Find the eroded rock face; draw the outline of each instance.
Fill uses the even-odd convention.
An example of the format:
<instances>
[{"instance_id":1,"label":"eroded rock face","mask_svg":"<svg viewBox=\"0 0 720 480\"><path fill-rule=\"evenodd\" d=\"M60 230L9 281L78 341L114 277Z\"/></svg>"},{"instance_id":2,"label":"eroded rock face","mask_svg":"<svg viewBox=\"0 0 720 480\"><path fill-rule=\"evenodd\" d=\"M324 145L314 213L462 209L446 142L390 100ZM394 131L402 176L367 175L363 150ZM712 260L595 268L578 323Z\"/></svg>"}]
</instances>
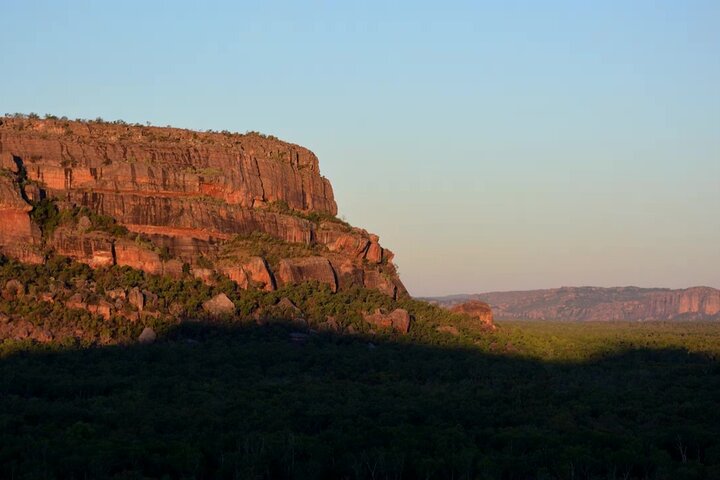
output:
<instances>
[{"instance_id":1,"label":"eroded rock face","mask_svg":"<svg viewBox=\"0 0 720 480\"><path fill-rule=\"evenodd\" d=\"M271 291L275 289L275 282L273 276L267 263L262 257L253 257L241 265L228 265L220 267L221 272L237 283L242 289L255 288L266 291Z\"/></svg>"},{"instance_id":2,"label":"eroded rock face","mask_svg":"<svg viewBox=\"0 0 720 480\"><path fill-rule=\"evenodd\" d=\"M116 263L113 248L113 240L111 236L102 232L76 233L64 228L58 228L52 235L52 244L58 254L70 257L94 267L112 266Z\"/></svg>"},{"instance_id":3,"label":"eroded rock face","mask_svg":"<svg viewBox=\"0 0 720 480\"><path fill-rule=\"evenodd\" d=\"M720 290L707 287L696 287L678 290L629 287L603 288L598 287L562 287L564 288L515 292L498 292L474 295L472 296L491 305L497 319L535 319L585 321L624 321L647 320L698 319L720 320Z\"/></svg>"},{"instance_id":4,"label":"eroded rock face","mask_svg":"<svg viewBox=\"0 0 720 480\"><path fill-rule=\"evenodd\" d=\"M281 260L276 275L276 279L279 286L290 284L296 284L308 281L317 281L328 284L333 292L337 291L337 282L334 271L328 259L323 257L307 257L299 258L285 259Z\"/></svg>"},{"instance_id":5,"label":"eroded rock face","mask_svg":"<svg viewBox=\"0 0 720 480\"><path fill-rule=\"evenodd\" d=\"M455 313L468 315L480 321L481 323L490 328L495 329L495 326L493 322L493 313L491 307L487 303L476 300L472 300L453 306L450 310Z\"/></svg>"},{"instance_id":6,"label":"eroded rock face","mask_svg":"<svg viewBox=\"0 0 720 480\"><path fill-rule=\"evenodd\" d=\"M149 249L130 240L120 239L115 242L114 250L115 249L116 264L122 266L127 266L141 270L151 274L162 274L163 269L159 254Z\"/></svg>"},{"instance_id":7,"label":"eroded rock face","mask_svg":"<svg viewBox=\"0 0 720 480\"><path fill-rule=\"evenodd\" d=\"M304 245L317 251L311 255L291 255L270 267L264 257L250 254L235 264L226 261L219 270L245 288L271 290L283 284L319 279L335 290L356 285L375 288L394 297L408 295L392 264L392 252L380 246L377 236L330 218L338 212L331 185L320 173L317 157L305 148L257 134L202 133L179 129L90 122L3 118L0 127L0 214L8 227L0 230L0 252L25 261L41 262L49 249L95 267L125 265L153 274L165 274L180 278L186 270L211 283L213 276L194 263L200 256L215 256L226 242L260 233L293 245ZM29 215L34 205L43 198L55 199L61 209L83 207L97 214L110 217L134 234L140 234L152 244L96 231L87 215L78 219L72 228L59 228L47 239Z\"/></svg>"},{"instance_id":8,"label":"eroded rock face","mask_svg":"<svg viewBox=\"0 0 720 480\"><path fill-rule=\"evenodd\" d=\"M41 235L40 229L32 221L30 215L32 207L23 197L18 184L9 176L3 174L0 170L0 219L2 219L2 228L0 228L0 251L26 262L31 263L41 263L43 258L37 249L40 243ZM15 165L13 161L9 163Z\"/></svg>"}]
</instances>

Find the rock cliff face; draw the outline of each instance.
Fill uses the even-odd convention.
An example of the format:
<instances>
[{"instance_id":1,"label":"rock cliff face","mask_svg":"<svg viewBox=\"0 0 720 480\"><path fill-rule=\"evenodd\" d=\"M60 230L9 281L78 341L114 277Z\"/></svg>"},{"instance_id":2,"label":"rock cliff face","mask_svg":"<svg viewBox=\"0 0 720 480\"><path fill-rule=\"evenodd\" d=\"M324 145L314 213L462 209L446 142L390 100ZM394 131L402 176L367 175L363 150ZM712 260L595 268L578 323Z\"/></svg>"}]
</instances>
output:
<instances>
[{"instance_id":1,"label":"rock cliff face","mask_svg":"<svg viewBox=\"0 0 720 480\"><path fill-rule=\"evenodd\" d=\"M273 289L279 285L314 280L329 284L333 290L361 286L378 289L394 297L407 295L392 263L393 253L379 246L378 237L336 219L337 208L329 181L320 175L317 156L305 148L259 134L204 133L172 128L160 128L118 123L65 121L54 119L2 118L0 122L0 215L4 223L0 233L0 252L27 262L41 262L51 250L97 267L116 264L127 265L152 273L163 273L177 276L189 272L209 282L219 273L228 276L245 288ZM58 219L45 226L35 213L50 200ZM110 224L125 228L107 229Z\"/></svg>"},{"instance_id":2,"label":"rock cliff face","mask_svg":"<svg viewBox=\"0 0 720 480\"><path fill-rule=\"evenodd\" d=\"M678 290L662 289L646 289L634 287L606 288L592 287L566 287L557 289L511 292L499 292L471 295L462 295L433 299L438 303L447 306L466 301L470 298L490 303L496 318L505 319L536 319L581 321L688 320L720 320L720 290L707 287L696 287Z\"/></svg>"},{"instance_id":3,"label":"rock cliff face","mask_svg":"<svg viewBox=\"0 0 720 480\"><path fill-rule=\"evenodd\" d=\"M6 172L0 175L0 220L2 224L0 231L0 250L23 261L34 263L38 263L43 260L36 248L40 241L40 229L30 220L30 213L32 206L24 199L18 186L13 180L11 175Z\"/></svg>"}]
</instances>

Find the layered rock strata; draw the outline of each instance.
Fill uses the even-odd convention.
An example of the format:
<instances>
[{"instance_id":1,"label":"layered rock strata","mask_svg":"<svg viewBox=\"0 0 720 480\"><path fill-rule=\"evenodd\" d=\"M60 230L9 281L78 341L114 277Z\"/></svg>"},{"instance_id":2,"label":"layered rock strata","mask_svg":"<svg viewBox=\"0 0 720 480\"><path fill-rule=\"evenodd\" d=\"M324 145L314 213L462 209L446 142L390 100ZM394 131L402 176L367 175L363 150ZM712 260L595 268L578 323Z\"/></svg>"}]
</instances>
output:
<instances>
[{"instance_id":1,"label":"layered rock strata","mask_svg":"<svg viewBox=\"0 0 720 480\"><path fill-rule=\"evenodd\" d=\"M433 299L442 306L449 306L472 299L488 302L498 319L523 319L589 321L634 321L657 320L720 320L720 290L708 287L696 287L675 290L655 288L621 287L612 288L590 287L565 287L556 289L510 292L498 292Z\"/></svg>"},{"instance_id":2,"label":"layered rock strata","mask_svg":"<svg viewBox=\"0 0 720 480\"><path fill-rule=\"evenodd\" d=\"M393 253L380 246L378 236L336 220L337 208L329 181L320 175L318 158L308 149L259 134L203 133L186 130L111 123L5 117L0 122L0 215L4 223L0 232L0 252L27 262L40 262L51 250L94 266L127 265L155 274L183 275L189 268L192 274L209 282L218 274L228 276L244 288L272 289L285 284L314 280L328 284L333 291L358 286L377 289L394 297L408 295L392 264ZM82 225L77 218L68 218L50 233L31 213L47 199L53 201L61 213L83 209L95 215L111 218L129 231L127 236ZM274 248L277 259L255 254L257 245L269 238L284 245L300 245L305 248ZM228 244L242 238L253 240L242 249L227 249Z\"/></svg>"}]
</instances>

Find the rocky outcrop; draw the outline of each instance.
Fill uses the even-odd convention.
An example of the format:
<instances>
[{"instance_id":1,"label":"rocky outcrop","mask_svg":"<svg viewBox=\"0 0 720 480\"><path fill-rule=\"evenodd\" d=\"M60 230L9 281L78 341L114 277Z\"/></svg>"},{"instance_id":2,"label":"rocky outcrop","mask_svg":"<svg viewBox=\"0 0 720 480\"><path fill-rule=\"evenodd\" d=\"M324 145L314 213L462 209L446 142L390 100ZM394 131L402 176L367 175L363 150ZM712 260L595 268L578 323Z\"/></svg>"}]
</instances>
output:
<instances>
[{"instance_id":1,"label":"rocky outcrop","mask_svg":"<svg viewBox=\"0 0 720 480\"><path fill-rule=\"evenodd\" d=\"M132 305L139 311L143 311L145 304L145 295L141 292L139 288L135 287L128 292L127 296L128 302Z\"/></svg>"},{"instance_id":2,"label":"rocky outcrop","mask_svg":"<svg viewBox=\"0 0 720 480\"><path fill-rule=\"evenodd\" d=\"M452 312L470 316L478 320L483 325L491 329L495 329L496 328L493 322L493 313L491 308L487 303L476 300L472 300L456 305L450 308Z\"/></svg>"},{"instance_id":3,"label":"rocky outcrop","mask_svg":"<svg viewBox=\"0 0 720 480\"><path fill-rule=\"evenodd\" d=\"M597 287L565 287L554 289L514 292L500 292L434 299L441 304L450 305L472 298L489 303L498 319L534 319L588 321L614 321L702 319L713 320L720 320L720 290L707 287L696 287L678 290L662 289L647 289L635 287L601 288Z\"/></svg>"},{"instance_id":4,"label":"rocky outcrop","mask_svg":"<svg viewBox=\"0 0 720 480\"><path fill-rule=\"evenodd\" d=\"M224 266L220 267L220 271L238 284L243 289L255 288L260 290L271 291L275 289L275 281L267 263L262 257L253 257L240 266Z\"/></svg>"},{"instance_id":5,"label":"rocky outcrop","mask_svg":"<svg viewBox=\"0 0 720 480\"><path fill-rule=\"evenodd\" d=\"M8 226L0 231L0 252L25 261L41 262L50 250L96 267L115 265L128 266L153 274L180 276L186 271L211 284L214 270L231 278L243 288L275 289L278 285L314 280L326 283L334 290L358 285L376 289L394 297L408 295L392 264L393 253L381 246L377 236L334 219L337 209L330 181L321 176L317 157L307 149L258 134L202 133L179 129L113 123L17 118L2 118L0 128L0 213ZM111 218L130 232L128 236L100 230L86 215L42 238L42 226L34 223L29 212L45 197L54 200L61 211L83 208L93 214ZM196 264L200 256L215 261L226 243L259 234L290 245L304 245L308 251L299 256L292 251L271 266L266 258L251 249L210 268Z\"/></svg>"},{"instance_id":6,"label":"rocky outcrop","mask_svg":"<svg viewBox=\"0 0 720 480\"><path fill-rule=\"evenodd\" d=\"M144 246L140 245L135 242L125 239L119 239L114 246L116 264L120 266L127 266L144 271L151 274L163 274L163 266L158 253Z\"/></svg>"},{"instance_id":7,"label":"rocky outcrop","mask_svg":"<svg viewBox=\"0 0 720 480\"><path fill-rule=\"evenodd\" d=\"M84 310L92 314L100 316L108 321L115 312L114 305L104 299L100 299L92 302L86 301L80 293L78 293L73 295L65 301L65 306L69 309L73 309Z\"/></svg>"},{"instance_id":8,"label":"rocky outcrop","mask_svg":"<svg viewBox=\"0 0 720 480\"><path fill-rule=\"evenodd\" d=\"M323 257L306 257L304 258L298 258L284 259L280 261L278 270L276 274L276 279L279 286L290 284L296 284L308 281L317 281L328 284L333 292L337 291L337 282L334 271L329 260Z\"/></svg>"},{"instance_id":9,"label":"rocky outcrop","mask_svg":"<svg viewBox=\"0 0 720 480\"><path fill-rule=\"evenodd\" d=\"M364 314L363 317L365 321L374 326L387 329L391 329L404 334L408 333L411 325L411 318L407 310L399 308L389 313L385 313L379 309L371 314Z\"/></svg>"}]
</instances>

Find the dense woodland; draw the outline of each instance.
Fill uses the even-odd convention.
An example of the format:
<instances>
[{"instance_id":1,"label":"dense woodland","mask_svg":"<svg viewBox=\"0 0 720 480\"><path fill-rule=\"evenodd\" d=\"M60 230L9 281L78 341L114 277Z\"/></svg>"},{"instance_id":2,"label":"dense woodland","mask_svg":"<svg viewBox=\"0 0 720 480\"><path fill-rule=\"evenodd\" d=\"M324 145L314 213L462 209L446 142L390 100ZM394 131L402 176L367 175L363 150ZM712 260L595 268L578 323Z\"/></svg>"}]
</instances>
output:
<instances>
[{"instance_id":1,"label":"dense woodland","mask_svg":"<svg viewBox=\"0 0 720 480\"><path fill-rule=\"evenodd\" d=\"M173 280L119 267L95 270L57 257L43 266L28 266L0 258L0 282L20 278L30 294L63 285L94 289L96 294L119 286L148 288L169 304L182 304L182 314L170 321L165 315L151 321L160 336L154 344L141 345L134 342L144 323L129 324L121 318L105 319L45 302L0 301L0 315L21 315L35 322L77 322L98 335L90 339L39 344L31 341L3 341L0 356L0 478L263 478L670 479L720 479L720 329L717 324L689 323L582 324L526 322L501 323L496 333L474 328L469 320L414 300L393 301L379 293L362 290L333 294L319 285L304 285L268 293L239 291L231 282L209 287L194 279ZM407 308L415 319L409 335L369 331L358 312L375 308ZM258 326L249 313L283 298L290 298L308 317L304 325L279 318ZM237 315L217 320L200 316L200 303L221 290L236 303ZM348 330L330 332L314 329L315 321L334 314ZM458 324L457 336L439 331L438 326ZM101 345L103 337L115 339L114 345Z\"/></svg>"}]
</instances>

